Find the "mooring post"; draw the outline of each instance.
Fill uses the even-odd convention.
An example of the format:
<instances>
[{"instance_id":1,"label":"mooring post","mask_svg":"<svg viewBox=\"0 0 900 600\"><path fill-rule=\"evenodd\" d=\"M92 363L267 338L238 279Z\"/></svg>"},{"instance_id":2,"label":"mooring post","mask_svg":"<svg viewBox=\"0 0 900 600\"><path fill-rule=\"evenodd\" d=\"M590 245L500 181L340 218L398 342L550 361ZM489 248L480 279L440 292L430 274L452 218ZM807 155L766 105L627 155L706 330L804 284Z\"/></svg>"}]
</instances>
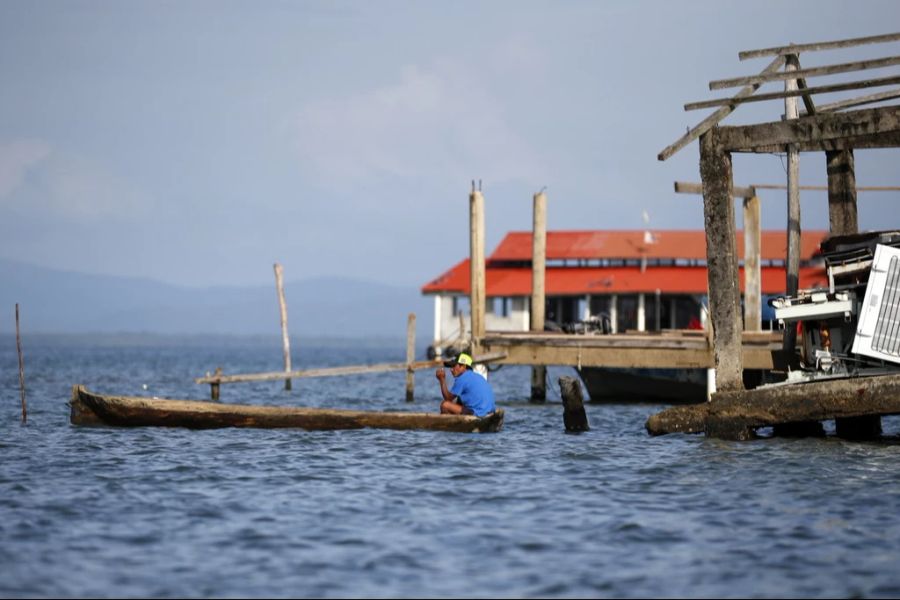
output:
<instances>
[{"instance_id":1,"label":"mooring post","mask_svg":"<svg viewBox=\"0 0 900 600\"><path fill-rule=\"evenodd\" d=\"M287 322L287 311L283 283L283 268L279 263L275 263L274 267L277 291L279 302L284 361L286 374L291 372L291 366L290 345ZM284 390L292 390L292 381L289 376L284 383Z\"/></svg>"},{"instance_id":2,"label":"mooring post","mask_svg":"<svg viewBox=\"0 0 900 600\"><path fill-rule=\"evenodd\" d=\"M19 305L17 302L15 306L16 332L16 339L18 359L19 376L22 412L22 422L23 424L27 422L27 411L25 386L24 369L23 356L21 346L19 310Z\"/></svg>"},{"instance_id":3,"label":"mooring post","mask_svg":"<svg viewBox=\"0 0 900 600\"><path fill-rule=\"evenodd\" d=\"M407 327L407 356L406 387L406 402L414 402L414 370L412 364L415 358L415 340L416 318L415 313L409 313Z\"/></svg>"},{"instance_id":4,"label":"mooring post","mask_svg":"<svg viewBox=\"0 0 900 600\"><path fill-rule=\"evenodd\" d=\"M530 331L535 332L543 332L545 324L545 278L546 256L546 195L543 190L533 196L532 269L532 287L530 313ZM535 402L544 402L546 398L546 365L533 365L531 371L531 392L530 401Z\"/></svg>"},{"instance_id":5,"label":"mooring post","mask_svg":"<svg viewBox=\"0 0 900 600\"><path fill-rule=\"evenodd\" d=\"M574 377L560 377L559 382L564 410L563 418L565 427L567 432L574 432L587 431L590 429L583 404L583 395L581 385L578 379Z\"/></svg>"},{"instance_id":6,"label":"mooring post","mask_svg":"<svg viewBox=\"0 0 900 600\"><path fill-rule=\"evenodd\" d=\"M211 391L211 400L220 400L220 383L218 378L210 383ZM222 372L221 367L217 367L214 374L217 377L221 376Z\"/></svg>"}]
</instances>

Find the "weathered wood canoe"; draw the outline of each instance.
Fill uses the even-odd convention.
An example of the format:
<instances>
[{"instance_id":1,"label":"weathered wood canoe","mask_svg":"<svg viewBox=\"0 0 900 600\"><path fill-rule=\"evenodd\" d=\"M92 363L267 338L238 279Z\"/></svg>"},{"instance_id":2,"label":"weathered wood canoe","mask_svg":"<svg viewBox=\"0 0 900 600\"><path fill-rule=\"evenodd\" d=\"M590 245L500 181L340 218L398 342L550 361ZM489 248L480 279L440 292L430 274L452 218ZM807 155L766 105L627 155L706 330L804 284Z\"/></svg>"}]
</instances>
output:
<instances>
[{"instance_id":1,"label":"weathered wood canoe","mask_svg":"<svg viewBox=\"0 0 900 600\"><path fill-rule=\"evenodd\" d=\"M502 428L504 417L502 408L484 417L413 412L388 412L227 404L213 402L104 395L93 393L81 385L75 385L72 392L70 422L75 425L103 425L129 427L144 426L179 427L202 429L233 427L266 428L298 428L308 430L328 430L374 428L405 430L417 429L471 433L497 432Z\"/></svg>"}]
</instances>

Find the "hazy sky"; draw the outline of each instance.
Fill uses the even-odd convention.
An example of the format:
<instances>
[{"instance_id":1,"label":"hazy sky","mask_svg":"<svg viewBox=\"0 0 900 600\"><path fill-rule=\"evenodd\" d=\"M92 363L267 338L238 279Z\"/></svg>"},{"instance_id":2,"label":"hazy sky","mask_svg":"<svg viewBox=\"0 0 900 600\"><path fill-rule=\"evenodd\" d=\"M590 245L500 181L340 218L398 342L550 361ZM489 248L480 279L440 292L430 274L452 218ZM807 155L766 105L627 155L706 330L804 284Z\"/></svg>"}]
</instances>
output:
<instances>
[{"instance_id":1,"label":"hazy sky","mask_svg":"<svg viewBox=\"0 0 900 600\"><path fill-rule=\"evenodd\" d=\"M739 50L883 34L900 30L900 1L611 2L459 1L127 2L0 0L0 257L82 272L148 277L180 285L271 284L273 261L282 262L288 279L333 275L418 287L468 254L468 195L472 179L481 180L486 200L487 250L491 251L506 231L531 229L532 194L547 186L549 229L642 229L645 209L652 228L703 228L701 198L674 194L674 180L699 181L697 141L664 163L656 155L712 110L684 112L683 104L727 95L708 90L708 81L757 73L772 59L738 60ZM858 185L900 185L900 150L857 152ZM860 194L860 225L865 230L900 226L900 193ZM785 182L782 156L736 156L735 184ZM846 51L801 54L803 67L900 54L900 43L887 43ZM724 125L780 119L783 100L742 107ZM826 194L804 194L803 227L827 228ZM785 228L785 192L763 192L763 226ZM801 161L802 184L825 184L824 156L811 153ZM881 77L899 73L894 67L868 73Z\"/></svg>"}]
</instances>

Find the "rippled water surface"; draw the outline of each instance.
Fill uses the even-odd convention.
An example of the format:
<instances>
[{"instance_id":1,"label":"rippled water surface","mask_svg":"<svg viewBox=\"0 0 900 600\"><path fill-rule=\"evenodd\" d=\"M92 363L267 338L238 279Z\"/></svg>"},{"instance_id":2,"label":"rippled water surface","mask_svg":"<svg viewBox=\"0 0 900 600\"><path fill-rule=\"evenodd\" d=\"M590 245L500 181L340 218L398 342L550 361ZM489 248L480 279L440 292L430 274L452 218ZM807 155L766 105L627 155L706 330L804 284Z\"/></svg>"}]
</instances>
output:
<instances>
[{"instance_id":1,"label":"rippled water surface","mask_svg":"<svg viewBox=\"0 0 900 600\"><path fill-rule=\"evenodd\" d=\"M900 455L896 421L885 419L886 440L856 444L835 439L770 439L739 443L679 435L650 438L643 429L647 416L664 408L658 405L587 405L590 433L565 435L556 377L574 372L554 368L548 404L529 405L529 371L505 367L490 376L507 417L504 431L491 435L370 430L325 432L274 430L217 430L80 428L69 425L67 402L72 384L82 383L95 392L206 399L210 389L192 380L219 365L228 373L279 370L282 356L278 339L122 338L82 339L35 336L24 340L29 423L22 427L14 338L0 335L0 595L7 597L444 597L900 597ZM405 374L394 373L296 381L290 393L279 383L222 385L223 402L377 409L437 410L439 392L432 372L418 372L413 407L404 402ZM403 341L385 344L294 341L295 368L403 361Z\"/></svg>"}]
</instances>

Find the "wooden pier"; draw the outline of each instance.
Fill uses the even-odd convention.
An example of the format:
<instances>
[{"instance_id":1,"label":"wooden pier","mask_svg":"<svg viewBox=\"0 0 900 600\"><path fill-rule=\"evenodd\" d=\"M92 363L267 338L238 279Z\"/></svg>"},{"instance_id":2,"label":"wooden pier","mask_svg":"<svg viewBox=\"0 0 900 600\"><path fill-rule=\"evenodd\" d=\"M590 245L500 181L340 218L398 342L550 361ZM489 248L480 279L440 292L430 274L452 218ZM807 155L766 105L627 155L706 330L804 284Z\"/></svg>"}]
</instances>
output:
<instances>
[{"instance_id":1,"label":"wooden pier","mask_svg":"<svg viewBox=\"0 0 900 600\"><path fill-rule=\"evenodd\" d=\"M714 105L722 107L658 155L663 161L698 136L707 245L710 310L714 333L713 348L717 392L708 404L672 409L651 417L646 424L649 433L694 432L731 439L747 439L757 427L770 426L805 431L817 431L809 424L834 418L839 433L850 437L874 437L881 434L880 416L900 412L900 371L894 375L837 379L745 390L742 381L745 354L740 321L740 296L736 280L738 267L736 250L732 153L787 153L788 244L786 293L794 296L797 291L797 271L800 230L799 189L799 151L825 152L830 230L833 235L854 234L858 229L854 148L895 148L900 146L900 107L893 106L838 112L842 108L881 101L884 97L864 97L852 102L815 106L813 95L833 91L834 86L809 87L804 78L873 68L864 62L801 70L799 52L835 49L900 39L899 33L882 36L741 52L740 59L774 55L772 62L757 77L710 83L710 89L746 84L734 97L685 105L685 111ZM784 119L746 126L717 126L718 122L742 103L776 98L784 99ZM752 95L766 81L784 81L784 93ZM865 80L842 85L841 89L857 89L889 83L881 80ZM784 338L784 356L794 355L794 329L789 327ZM800 116L797 101L802 98L807 114Z\"/></svg>"}]
</instances>

